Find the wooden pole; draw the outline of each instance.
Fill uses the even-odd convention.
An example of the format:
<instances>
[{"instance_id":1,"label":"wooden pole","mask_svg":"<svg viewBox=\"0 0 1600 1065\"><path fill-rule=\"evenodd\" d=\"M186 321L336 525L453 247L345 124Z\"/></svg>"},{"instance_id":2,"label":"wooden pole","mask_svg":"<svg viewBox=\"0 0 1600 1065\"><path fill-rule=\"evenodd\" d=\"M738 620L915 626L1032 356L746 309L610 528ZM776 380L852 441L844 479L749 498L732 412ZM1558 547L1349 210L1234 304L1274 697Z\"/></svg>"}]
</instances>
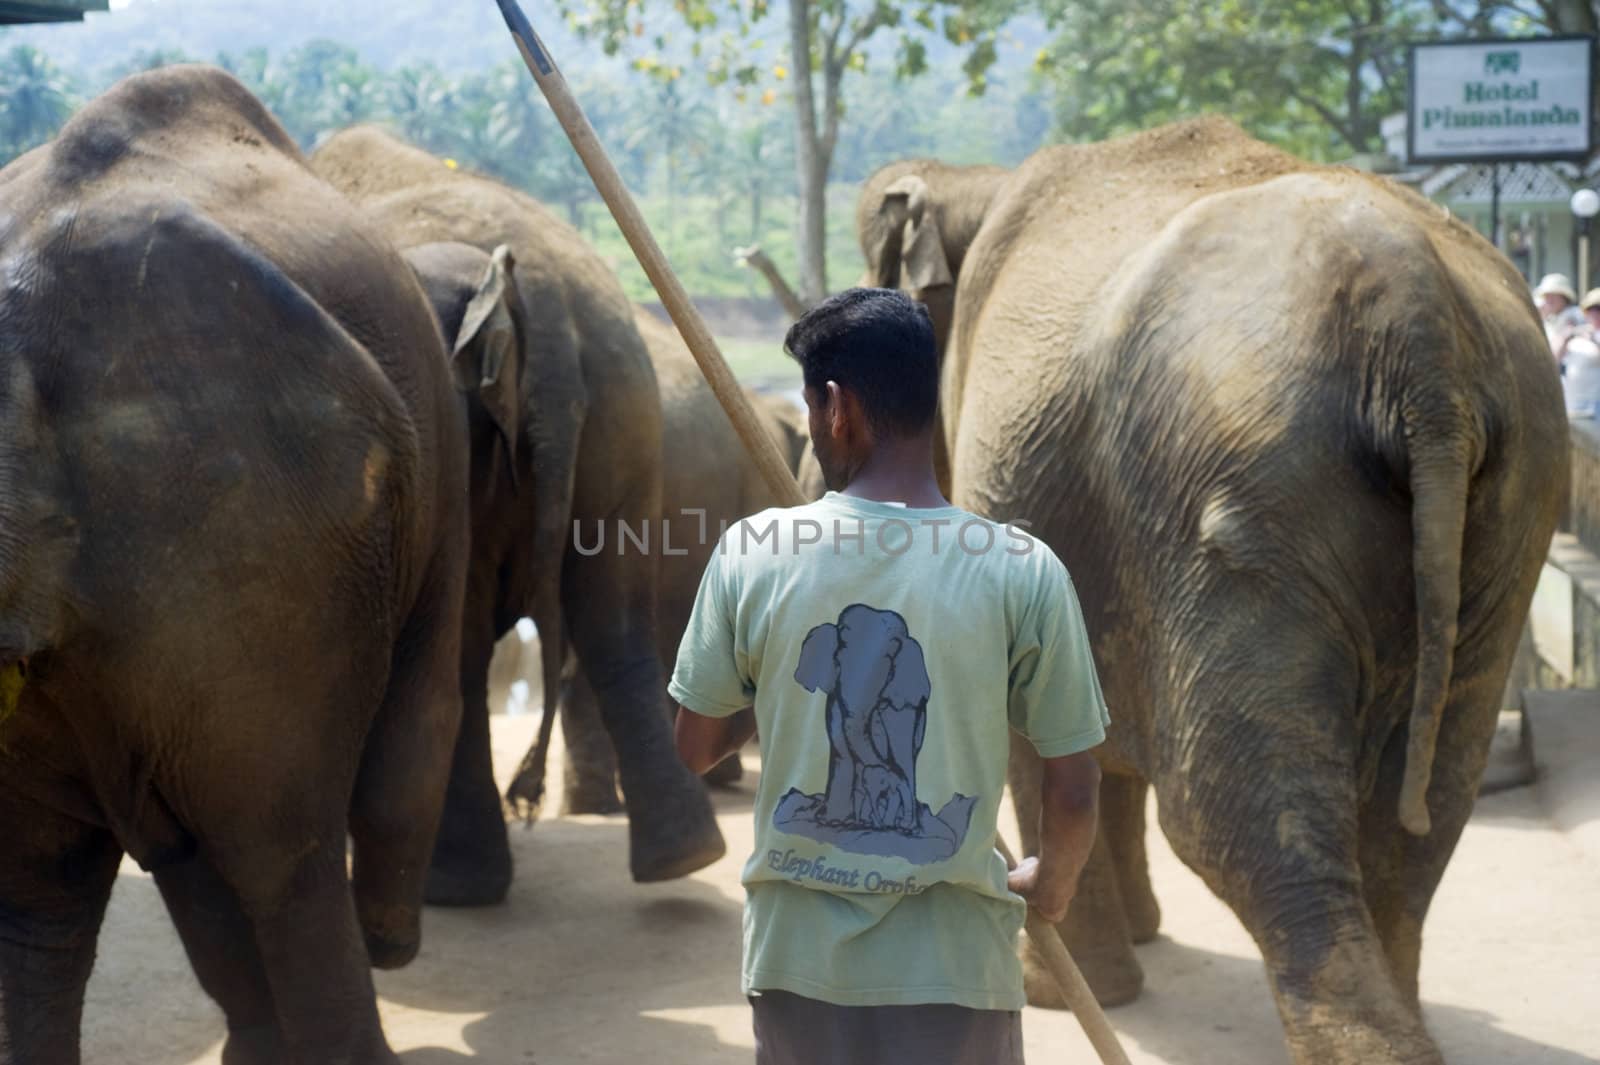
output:
<instances>
[{"instance_id":1,"label":"wooden pole","mask_svg":"<svg viewBox=\"0 0 1600 1065\"><path fill-rule=\"evenodd\" d=\"M770 488L784 505L795 506L808 502L774 442L761 426L699 313L684 290L566 82L515 0L496 0L527 67L538 84L708 382ZM1130 1065L1115 1035L1054 927L1029 907L1026 928L1104 1065ZM1016 864L1009 848L997 837L996 844L1010 867Z\"/></svg>"},{"instance_id":2,"label":"wooden pole","mask_svg":"<svg viewBox=\"0 0 1600 1065\"><path fill-rule=\"evenodd\" d=\"M1054 926L1034 909L1029 906L1025 923L1025 930L1041 954L1069 1008L1074 1014L1101 1061L1106 1065L1131 1065L1113 1029L1079 969L1071 957ZM1017 860L1003 838L997 835L995 845L1009 868L1015 868Z\"/></svg>"},{"instance_id":3,"label":"wooden pole","mask_svg":"<svg viewBox=\"0 0 1600 1065\"><path fill-rule=\"evenodd\" d=\"M723 359L706 324L690 300L563 77L515 0L496 0L527 65L678 330L770 489L783 506L796 506L808 502L778 449L757 419L745 395Z\"/></svg>"}]
</instances>

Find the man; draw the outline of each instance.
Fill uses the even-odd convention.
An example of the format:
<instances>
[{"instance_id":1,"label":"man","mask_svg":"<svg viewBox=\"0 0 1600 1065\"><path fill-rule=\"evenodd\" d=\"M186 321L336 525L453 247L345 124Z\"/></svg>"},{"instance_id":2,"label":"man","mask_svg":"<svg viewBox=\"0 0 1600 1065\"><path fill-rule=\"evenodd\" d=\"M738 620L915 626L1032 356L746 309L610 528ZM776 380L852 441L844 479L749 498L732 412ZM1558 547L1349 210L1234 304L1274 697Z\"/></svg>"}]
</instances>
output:
<instances>
[{"instance_id":1,"label":"man","mask_svg":"<svg viewBox=\"0 0 1600 1065\"><path fill-rule=\"evenodd\" d=\"M1577 296L1570 280L1564 274L1555 273L1544 276L1533 292L1541 316L1552 355L1558 363L1562 360L1568 339L1585 326L1585 318L1577 306Z\"/></svg>"},{"instance_id":2,"label":"man","mask_svg":"<svg viewBox=\"0 0 1600 1065\"><path fill-rule=\"evenodd\" d=\"M925 308L896 291L858 288L828 299L792 326L785 348L802 366L813 446L831 492L808 506L766 511L727 531L707 567L669 690L679 704L676 744L689 768L702 772L760 732L762 771L755 803L756 848L745 867L744 990L752 999L758 1065L1020 1064L1022 977L1014 946L1028 899L1051 921L1063 917L1093 840L1099 769L1088 749L1102 742L1108 721L1078 604L1065 570L1048 547L1015 527L997 525L951 506L939 491L931 461L939 376L933 329ZM1012 728L1026 736L1045 760L1040 854L1009 874L993 845Z\"/></svg>"},{"instance_id":3,"label":"man","mask_svg":"<svg viewBox=\"0 0 1600 1065\"><path fill-rule=\"evenodd\" d=\"M1562 384L1569 418L1591 419L1600 416L1600 288L1595 288L1586 293L1580 305L1586 321L1584 328L1576 331L1567 339L1561 359Z\"/></svg>"},{"instance_id":4,"label":"man","mask_svg":"<svg viewBox=\"0 0 1600 1065\"><path fill-rule=\"evenodd\" d=\"M1589 290L1584 296L1579 306L1585 320L1587 332L1592 335L1600 335L1600 286Z\"/></svg>"}]
</instances>

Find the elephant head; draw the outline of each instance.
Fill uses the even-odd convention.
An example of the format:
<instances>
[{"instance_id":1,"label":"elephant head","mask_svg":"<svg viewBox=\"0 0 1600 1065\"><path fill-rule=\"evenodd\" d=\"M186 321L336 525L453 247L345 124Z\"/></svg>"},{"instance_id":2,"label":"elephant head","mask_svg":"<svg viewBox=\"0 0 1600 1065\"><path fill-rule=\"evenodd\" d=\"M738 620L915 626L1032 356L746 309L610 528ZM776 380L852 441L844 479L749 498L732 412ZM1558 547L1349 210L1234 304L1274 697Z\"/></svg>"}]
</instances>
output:
<instances>
[{"instance_id":1,"label":"elephant head","mask_svg":"<svg viewBox=\"0 0 1600 1065\"><path fill-rule=\"evenodd\" d=\"M521 410L521 338L524 313L514 281L515 260L507 246L499 246L490 257L464 244L444 243L419 246L404 253L433 305L445 338L458 391L468 397L469 422L484 418L495 429L499 444L495 451L497 464L503 461L510 481L516 482L516 451Z\"/></svg>"},{"instance_id":2,"label":"elephant head","mask_svg":"<svg viewBox=\"0 0 1600 1065\"><path fill-rule=\"evenodd\" d=\"M793 678L809 692L822 691L827 694L832 694L837 683L838 667L836 659L839 643L837 626L831 623L825 623L811 629L803 643L799 662Z\"/></svg>"},{"instance_id":3,"label":"elephant head","mask_svg":"<svg viewBox=\"0 0 1600 1065\"><path fill-rule=\"evenodd\" d=\"M955 167L931 160L907 160L885 166L869 178L858 200L856 228L868 268L862 284L903 290L929 307L941 355L947 342L954 308L955 290L963 260L998 189L1010 172L998 166Z\"/></svg>"},{"instance_id":4,"label":"elephant head","mask_svg":"<svg viewBox=\"0 0 1600 1065\"><path fill-rule=\"evenodd\" d=\"M529 596L526 609L541 637L541 668L548 712L558 694L564 645L560 598L560 568L570 510L576 433L561 428L567 402L538 387L541 371L527 356L528 319L515 274L515 259L509 248L500 244L491 254L461 242L437 242L410 247L403 254L427 294L443 334L457 387L465 398L469 431L473 435L474 490L503 481L525 496L531 493L519 481L518 468L537 470L540 477L539 519L529 557L539 561L539 577ZM487 461L477 442L490 426L494 440ZM531 461L519 460L519 447L531 453Z\"/></svg>"},{"instance_id":5,"label":"elephant head","mask_svg":"<svg viewBox=\"0 0 1600 1065\"><path fill-rule=\"evenodd\" d=\"M987 214L1012 171L996 166L952 166L932 160L920 159L895 162L874 173L864 185L857 204L857 231L867 268L862 285L901 289L928 308L942 365L951 337L962 266ZM946 431L935 435L934 465L938 480L947 495L952 491L950 457L953 452L951 413L960 406L946 378L940 417ZM947 400L953 405L947 410L942 407Z\"/></svg>"}]
</instances>

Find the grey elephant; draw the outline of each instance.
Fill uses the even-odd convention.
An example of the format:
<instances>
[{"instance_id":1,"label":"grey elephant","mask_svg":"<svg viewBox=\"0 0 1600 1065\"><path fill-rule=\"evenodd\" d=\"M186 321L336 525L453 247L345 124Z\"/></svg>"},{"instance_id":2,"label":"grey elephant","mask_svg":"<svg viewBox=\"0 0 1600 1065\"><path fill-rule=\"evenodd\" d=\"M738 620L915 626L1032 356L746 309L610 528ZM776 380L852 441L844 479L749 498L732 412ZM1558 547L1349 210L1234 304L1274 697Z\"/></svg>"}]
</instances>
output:
<instances>
[{"instance_id":1,"label":"grey elephant","mask_svg":"<svg viewBox=\"0 0 1600 1065\"><path fill-rule=\"evenodd\" d=\"M490 755L486 680L495 642L526 614L540 629L546 709L552 711L564 649L569 641L578 653L618 760L629 815L630 867L634 880L653 881L682 876L717 859L726 850L704 787L674 756L655 629L656 552L621 548L617 525L642 529L661 519L661 411L652 367L618 280L578 233L530 198L484 177L451 169L442 161L374 128L356 128L331 137L312 157L314 170L349 197L410 260L430 293L453 349L493 351L498 377L466 392L473 455L470 500L473 545L462 639L463 722L427 898L441 904L486 904L503 899L512 875L508 840ZM542 792L544 761L531 751L507 793L514 803L535 802ZM579 552L577 535L592 542L602 528L610 539L603 551ZM498 281L490 271L491 257L502 246L507 252Z\"/></svg>"},{"instance_id":2,"label":"grey elephant","mask_svg":"<svg viewBox=\"0 0 1600 1065\"><path fill-rule=\"evenodd\" d=\"M874 828L915 829L916 801L915 764L925 733L930 682L919 644L910 636L900 615L855 603L841 612L837 622L815 626L805 638L794 679L809 691L826 692L826 725L831 748L822 818L834 823L866 824ZM890 807L896 812L892 819L884 814Z\"/></svg>"},{"instance_id":3,"label":"grey elephant","mask_svg":"<svg viewBox=\"0 0 1600 1065\"><path fill-rule=\"evenodd\" d=\"M808 691L824 693L825 727L830 746L824 792L811 796L794 788L779 801L772 821L784 832L807 836L854 852L899 857L921 864L950 857L961 847L976 799L956 793L936 814L917 798L916 761L923 744L932 689L921 647L899 613L858 603L843 608L836 621L814 626L803 641L792 679Z\"/></svg>"},{"instance_id":4,"label":"grey elephant","mask_svg":"<svg viewBox=\"0 0 1600 1065\"><path fill-rule=\"evenodd\" d=\"M0 822L0 1060L21 1063L77 1063L80 1017L102 918L125 853L152 873L201 985L225 1014L229 1065L307 1062L395 1063L379 1024L369 965L401 966L418 950L423 879L440 815L461 703L456 681L469 530L458 497L468 466L451 369L422 290L384 238L309 170L290 137L241 85L217 69L174 67L130 78L83 108L52 142L0 170L0 362L5 384L0 410Z\"/></svg>"},{"instance_id":5,"label":"grey elephant","mask_svg":"<svg viewBox=\"0 0 1600 1065\"><path fill-rule=\"evenodd\" d=\"M1314 166L1258 143L1224 120L1200 120L1105 143L1044 149L1014 171L910 161L890 166L867 182L857 216L871 279L949 308L942 372L940 457L956 504L997 519L1027 520L1073 572L1113 719L1102 758L1101 832L1062 932L1099 998L1109 1004L1133 998L1143 981L1131 944L1154 937L1160 919L1144 855L1145 790L1156 786L1161 826L1176 852L1240 918L1260 946L1294 1060L1304 1065L1440 1062L1417 1005L1422 920L1474 802L1506 675L1561 502L1568 458L1560 389L1521 276L1473 230L1391 182L1352 171ZM1014 755L1014 784L1027 850L1036 846L1037 763ZM1029 956L1030 997L1058 1002Z\"/></svg>"},{"instance_id":6,"label":"grey elephant","mask_svg":"<svg viewBox=\"0 0 1600 1065\"><path fill-rule=\"evenodd\" d=\"M656 628L659 654L665 671L672 669L706 564L722 526L777 503L675 329L643 309L636 310L635 323L647 345L658 382L662 411L663 491L661 548L670 544L671 554L660 549ZM618 809L615 761L609 738L599 726L592 688L580 672L570 668L564 676L560 705L566 756L563 808L567 813L606 813ZM783 396L746 392L754 410L792 467L797 463L807 438L802 413ZM706 774L709 781L728 784L741 769L737 754Z\"/></svg>"}]
</instances>

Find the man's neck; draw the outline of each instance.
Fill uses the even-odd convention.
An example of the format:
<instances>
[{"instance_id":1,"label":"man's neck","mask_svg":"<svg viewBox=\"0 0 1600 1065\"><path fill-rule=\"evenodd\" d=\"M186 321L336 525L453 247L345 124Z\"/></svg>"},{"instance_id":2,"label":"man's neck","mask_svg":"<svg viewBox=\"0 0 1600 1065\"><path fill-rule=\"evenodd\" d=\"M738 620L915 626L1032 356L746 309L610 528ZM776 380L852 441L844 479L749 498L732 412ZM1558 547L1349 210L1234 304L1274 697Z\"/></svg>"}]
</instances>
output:
<instances>
[{"instance_id":1,"label":"man's neck","mask_svg":"<svg viewBox=\"0 0 1600 1065\"><path fill-rule=\"evenodd\" d=\"M914 438L884 441L877 444L868 458L854 474L841 494L863 499L882 502L900 502L913 509L941 508L950 505L941 492L933 469L931 437L925 435Z\"/></svg>"}]
</instances>

